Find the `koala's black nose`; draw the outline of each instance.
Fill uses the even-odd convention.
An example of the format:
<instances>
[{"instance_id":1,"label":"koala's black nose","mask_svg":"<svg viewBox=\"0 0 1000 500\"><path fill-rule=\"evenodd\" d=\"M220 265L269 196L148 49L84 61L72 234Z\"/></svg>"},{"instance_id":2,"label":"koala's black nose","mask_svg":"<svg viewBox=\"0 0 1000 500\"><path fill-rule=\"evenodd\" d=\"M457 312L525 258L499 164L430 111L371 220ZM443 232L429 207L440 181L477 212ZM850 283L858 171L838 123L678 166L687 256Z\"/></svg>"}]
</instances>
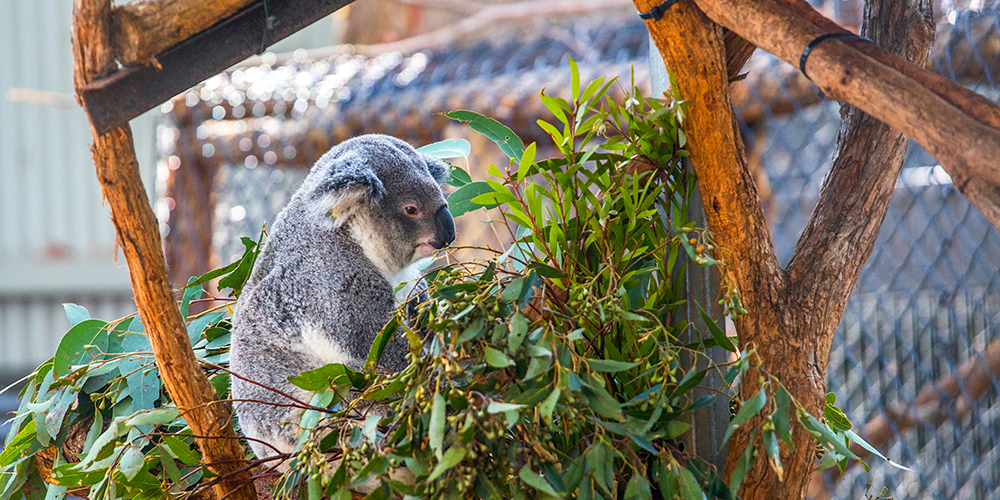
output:
<instances>
[{"instance_id":1,"label":"koala's black nose","mask_svg":"<svg viewBox=\"0 0 1000 500\"><path fill-rule=\"evenodd\" d=\"M443 205L435 214L436 231L435 236L435 248L440 249L452 243L455 239L455 229L454 220L447 207Z\"/></svg>"}]
</instances>

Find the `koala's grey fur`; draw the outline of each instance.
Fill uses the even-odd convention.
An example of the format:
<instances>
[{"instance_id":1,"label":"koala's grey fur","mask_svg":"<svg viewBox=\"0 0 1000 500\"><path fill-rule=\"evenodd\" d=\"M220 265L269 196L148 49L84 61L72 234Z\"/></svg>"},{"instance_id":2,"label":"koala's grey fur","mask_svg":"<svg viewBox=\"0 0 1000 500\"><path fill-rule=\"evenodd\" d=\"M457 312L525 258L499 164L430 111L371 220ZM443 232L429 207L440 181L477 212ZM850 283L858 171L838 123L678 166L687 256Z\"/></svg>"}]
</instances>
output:
<instances>
[{"instance_id":1,"label":"koala's grey fur","mask_svg":"<svg viewBox=\"0 0 1000 500\"><path fill-rule=\"evenodd\" d=\"M376 334L383 328L397 304L392 290L399 283L418 280L420 273L412 264L454 240L454 225L441 188L450 173L445 163L419 153L401 140L382 135L366 135L347 140L331 149L318 161L271 228L268 241L237 304L232 327L231 369L238 374L308 402L310 394L287 381L288 377L332 363L343 363L356 369L361 368ZM283 405L291 401L271 390L233 377L231 388L240 425L259 458L294 449L301 409L238 401L256 400ZM390 340L380 364L391 371L405 367L405 349L397 339ZM413 206L420 208L417 216L404 212ZM411 293L412 284L399 295Z\"/></svg>"}]
</instances>

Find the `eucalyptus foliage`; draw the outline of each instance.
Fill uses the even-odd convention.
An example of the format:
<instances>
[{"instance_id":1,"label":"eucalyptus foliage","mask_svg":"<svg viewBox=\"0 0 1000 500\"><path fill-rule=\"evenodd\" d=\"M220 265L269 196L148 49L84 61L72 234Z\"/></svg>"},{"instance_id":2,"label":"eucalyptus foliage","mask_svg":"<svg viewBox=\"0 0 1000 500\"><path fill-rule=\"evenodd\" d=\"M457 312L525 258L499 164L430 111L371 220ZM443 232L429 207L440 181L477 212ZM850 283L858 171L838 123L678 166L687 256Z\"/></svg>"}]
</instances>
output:
<instances>
[{"instance_id":1,"label":"eucalyptus foliage","mask_svg":"<svg viewBox=\"0 0 1000 500\"><path fill-rule=\"evenodd\" d=\"M348 498L352 487L373 490L368 497L461 498L731 498L759 453L780 473L779 440L791 445L791 427L795 422L812 432L823 446L825 465L843 465L854 456L847 446L851 424L830 398L822 420L806 413L782 385L757 367L755 352L741 347L702 311L703 332L685 314L685 270L692 265L725 268L709 234L692 221L688 209L696 182L685 169L684 103L674 97L646 98L632 85L620 103L608 96L616 81L600 78L583 86L572 61L571 101L542 93L539 97L557 121L538 123L554 140L544 147L524 142L499 122L466 110L446 114L491 138L511 160L505 166L490 165L488 180L473 180L465 170L453 169L451 212L485 218L514 242L488 260L443 266L429 274L430 294L416 318L394 317L379 336L362 371L334 364L294 377L292 382L316 394L303 408L299 445L285 458L292 468L277 481L275 497ZM92 498L172 498L204 491L217 480L205 466L188 428L162 387L139 316L109 322L92 319L83 307L66 305L72 325L53 358L29 376L0 461L0 499L51 500L67 492ZM682 449L687 413L720 397L740 399L730 388L736 376L761 376L762 390L739 405L728 432L760 415L765 422L727 483L714 466ZM246 252L239 261L189 282L181 302L193 348L221 399L227 397L230 309L226 305L189 317L189 303L205 296L201 284L215 277L237 297L252 269L261 241L244 238ZM377 369L383 348L390 341L408 342L410 366L396 374ZM446 141L422 149L440 156L469 155L468 142ZM718 301L729 314L743 313L738 291L728 286ZM251 462L258 476L275 475L276 460ZM732 362L713 364L707 349L730 350ZM723 375L720 387L707 387L706 376L714 370ZM406 338L392 338L401 326Z\"/></svg>"}]
</instances>

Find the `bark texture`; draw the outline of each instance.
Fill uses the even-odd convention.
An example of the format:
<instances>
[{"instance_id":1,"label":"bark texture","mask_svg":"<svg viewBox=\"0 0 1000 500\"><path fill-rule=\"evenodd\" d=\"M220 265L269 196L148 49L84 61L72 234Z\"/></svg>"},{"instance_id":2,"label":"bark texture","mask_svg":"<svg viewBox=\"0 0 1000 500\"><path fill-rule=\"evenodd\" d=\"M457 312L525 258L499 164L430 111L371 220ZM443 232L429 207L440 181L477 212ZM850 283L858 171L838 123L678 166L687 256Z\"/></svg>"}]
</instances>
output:
<instances>
[{"instance_id":1,"label":"bark texture","mask_svg":"<svg viewBox=\"0 0 1000 500\"><path fill-rule=\"evenodd\" d=\"M191 427L197 439L206 463L213 472L227 478L215 487L216 496L240 500L256 500L256 494L247 472L241 472L244 451L232 427L230 412L219 401L195 358L186 329L170 287L158 226L140 177L130 128L125 126L102 135L94 133L93 156L103 194L110 206L118 240L127 261L136 304L147 332L161 377L169 395ZM77 89L117 69L110 42L109 16L111 11L111 0L75 0L73 23L74 81Z\"/></svg>"},{"instance_id":2,"label":"bark texture","mask_svg":"<svg viewBox=\"0 0 1000 500\"><path fill-rule=\"evenodd\" d=\"M146 0L129 2L113 8L110 13L111 29L110 47L122 66L155 64L155 56L170 47L208 28L243 8L260 0L213 0L208 2L201 0Z\"/></svg>"},{"instance_id":3,"label":"bark texture","mask_svg":"<svg viewBox=\"0 0 1000 500\"><path fill-rule=\"evenodd\" d=\"M683 98L692 102L686 123L692 165L697 175L709 225L737 282L749 314L735 319L741 345L755 348L762 358L764 369L779 379L810 414L821 415L824 402L826 368L832 336L857 277L876 240L902 161L906 142L901 133L854 108L846 107L838 145L838 155L826 180L819 201L786 272L777 263L754 182L747 166L727 92L719 28L697 8L694 0L681 0L659 21L646 22ZM870 0L862 34L923 66L934 34L927 0ZM744 480L739 494L746 500L803 498L815 463L813 438L797 424L793 429L796 454L782 446L783 479L768 466L763 448L758 450L758 459ZM761 423L759 418L733 433L727 465L727 476L747 446L760 446L750 440ZM745 377L741 391L746 398L758 391L758 376ZM639 10L649 10L657 1L635 0ZM755 3L740 3L743 10L754 10ZM753 24L744 17L742 24Z\"/></svg>"}]
</instances>

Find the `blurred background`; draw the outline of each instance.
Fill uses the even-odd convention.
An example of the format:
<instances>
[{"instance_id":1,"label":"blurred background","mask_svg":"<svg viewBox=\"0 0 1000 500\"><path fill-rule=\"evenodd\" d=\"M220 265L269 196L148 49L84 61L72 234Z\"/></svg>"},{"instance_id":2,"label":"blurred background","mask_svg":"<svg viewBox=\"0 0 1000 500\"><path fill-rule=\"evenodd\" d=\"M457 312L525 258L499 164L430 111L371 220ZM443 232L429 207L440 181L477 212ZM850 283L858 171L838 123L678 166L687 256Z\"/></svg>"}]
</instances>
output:
<instances>
[{"instance_id":1,"label":"blurred background","mask_svg":"<svg viewBox=\"0 0 1000 500\"><path fill-rule=\"evenodd\" d=\"M240 236L256 237L286 202L317 157L339 141L358 134L376 132L396 135L418 146L446 138L468 138L473 156L456 162L480 179L491 161L502 165L500 150L436 113L468 108L500 119L528 142L549 140L534 121L549 118L536 93L568 94L568 55L578 61L584 82L599 76L620 76L626 88L631 77L649 95L650 61L648 34L629 0L542 0L515 2L476 0L357 0L353 4L132 121L140 167L159 219L174 286L241 255ZM878 448L915 471L906 473L875 460L870 474L855 466L843 476L827 475L815 490L818 498L863 498L868 480L875 494L885 485L895 499L1000 498L1000 381L993 375L977 386L958 388L969 404L957 405L934 385L975 366L1000 367L1000 234L957 192L936 160L912 143L880 239L860 278L835 339L829 367L829 388L858 427L881 417L889 437ZM71 0L0 0L0 253L0 381L10 384L50 357L69 324L61 308L64 301L85 305L94 317L111 320L135 311L124 258L116 259L115 236L91 166L89 126L73 95L69 32ZM779 259L786 264L813 207L833 153L839 124L839 103L821 99L815 87L790 66L759 50L748 66L748 78L733 85L734 100ZM1000 13L996 4L981 1L941 0L934 2L938 31L930 68L996 101L1000 96ZM499 245L504 236L493 232L484 212L460 218L459 243ZM856 29L862 16L862 2L855 0L815 0L816 7L845 26ZM10 407L14 396L0 394L0 407Z\"/></svg>"}]
</instances>

